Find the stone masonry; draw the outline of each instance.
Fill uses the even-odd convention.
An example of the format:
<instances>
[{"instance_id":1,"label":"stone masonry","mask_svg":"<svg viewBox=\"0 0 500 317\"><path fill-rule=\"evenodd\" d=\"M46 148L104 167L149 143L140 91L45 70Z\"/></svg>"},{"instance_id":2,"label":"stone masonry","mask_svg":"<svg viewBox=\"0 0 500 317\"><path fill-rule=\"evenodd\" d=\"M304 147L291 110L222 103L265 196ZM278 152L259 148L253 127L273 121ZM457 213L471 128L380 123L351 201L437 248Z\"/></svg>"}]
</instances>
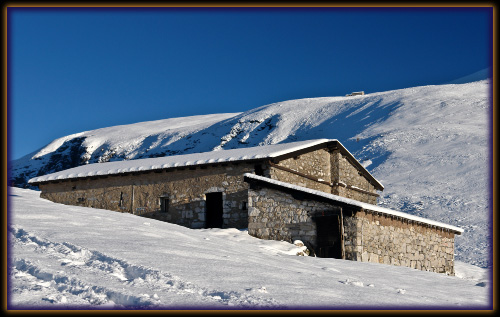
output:
<instances>
[{"instance_id":1,"label":"stone masonry","mask_svg":"<svg viewBox=\"0 0 500 317\"><path fill-rule=\"evenodd\" d=\"M443 273L454 275L454 233L434 227L427 226L403 219L397 219L367 210L357 212L351 219L356 223L355 233L350 241L346 241L346 254L349 253L351 258L359 261L380 263L411 267L421 270Z\"/></svg>"},{"instance_id":2,"label":"stone masonry","mask_svg":"<svg viewBox=\"0 0 500 317\"><path fill-rule=\"evenodd\" d=\"M372 204L376 204L377 198L375 186L366 179L359 170L352 165L344 155L337 150L331 153L332 178L331 181L334 185L331 192L333 194L352 199ZM361 189L362 191L355 189Z\"/></svg>"},{"instance_id":3,"label":"stone masonry","mask_svg":"<svg viewBox=\"0 0 500 317\"><path fill-rule=\"evenodd\" d=\"M59 203L105 209L136 214L193 228L203 228L205 224L205 194L213 192L223 192L223 227L245 228L247 224L247 213L246 206L248 185L243 180L243 174L247 172L253 172L254 166L250 164L227 164L208 168L191 167L180 170L149 171L139 175L116 175L55 183L41 184L42 197ZM169 201L168 212L160 212L160 196L168 197Z\"/></svg>"},{"instance_id":4,"label":"stone masonry","mask_svg":"<svg viewBox=\"0 0 500 317\"><path fill-rule=\"evenodd\" d=\"M248 231L250 235L263 239L293 242L293 240L301 240L308 246L315 247L316 231L316 224L309 215L310 212L328 209L330 205L314 201L300 201L294 198L289 194L273 189L263 188L258 190L248 189Z\"/></svg>"},{"instance_id":5,"label":"stone masonry","mask_svg":"<svg viewBox=\"0 0 500 317\"><path fill-rule=\"evenodd\" d=\"M325 192L368 203L375 204L378 196L377 189L339 150L318 149L295 157L282 160L275 166L270 166L267 177L292 184ZM310 176L310 179L300 175L301 174ZM287 170L280 169L284 166Z\"/></svg>"},{"instance_id":6,"label":"stone masonry","mask_svg":"<svg viewBox=\"0 0 500 317\"><path fill-rule=\"evenodd\" d=\"M340 206L343 211L343 247L345 259L357 261L381 263L400 266L405 266L421 270L444 273L454 276L454 233L403 219L396 219L390 216L332 201L328 201L309 196L305 197L293 192L272 188L251 185L248 191L249 218L248 231L250 235L264 239L281 240L291 242L295 240L301 240L310 248L314 250L316 246L316 223L312 216L318 212L331 210Z\"/></svg>"},{"instance_id":7,"label":"stone masonry","mask_svg":"<svg viewBox=\"0 0 500 317\"><path fill-rule=\"evenodd\" d=\"M327 193L331 192L331 186L317 181L325 181L329 183L331 179L330 154L327 149L321 149L282 160L278 163L276 167L271 166L269 170L269 178L270 178L313 189L322 191ZM278 167L284 167L293 171L310 176L317 179L316 180L312 180L299 175L299 174L280 169Z\"/></svg>"}]
</instances>

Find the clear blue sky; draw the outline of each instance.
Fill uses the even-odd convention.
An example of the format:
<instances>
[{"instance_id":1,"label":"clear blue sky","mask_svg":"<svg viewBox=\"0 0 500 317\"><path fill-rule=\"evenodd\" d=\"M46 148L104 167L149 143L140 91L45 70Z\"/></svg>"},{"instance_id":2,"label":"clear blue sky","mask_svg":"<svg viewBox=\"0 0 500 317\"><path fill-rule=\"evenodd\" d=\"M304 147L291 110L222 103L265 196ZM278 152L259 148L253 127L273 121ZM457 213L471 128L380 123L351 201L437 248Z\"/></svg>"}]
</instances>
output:
<instances>
[{"instance_id":1,"label":"clear blue sky","mask_svg":"<svg viewBox=\"0 0 500 317\"><path fill-rule=\"evenodd\" d=\"M353 91L363 90L368 93L423 85L442 84L491 66L492 56L492 8L355 8L239 9L109 8L8 8L8 57L9 153L12 160L41 148L56 138L70 134L115 125L202 114L240 112L278 101L311 97L342 96Z\"/></svg>"}]
</instances>

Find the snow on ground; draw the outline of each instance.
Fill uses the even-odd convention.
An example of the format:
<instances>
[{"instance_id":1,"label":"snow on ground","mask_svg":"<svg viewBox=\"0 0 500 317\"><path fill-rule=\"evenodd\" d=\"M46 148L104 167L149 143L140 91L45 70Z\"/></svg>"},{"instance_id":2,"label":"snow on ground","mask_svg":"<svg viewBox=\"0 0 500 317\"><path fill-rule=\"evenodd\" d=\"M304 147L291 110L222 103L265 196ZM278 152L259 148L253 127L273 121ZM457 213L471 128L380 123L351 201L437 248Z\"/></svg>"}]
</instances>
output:
<instances>
[{"instance_id":1,"label":"snow on ground","mask_svg":"<svg viewBox=\"0 0 500 317\"><path fill-rule=\"evenodd\" d=\"M294 255L302 249L286 242L262 240L249 236L245 230L229 229L192 229L120 212L58 204L39 198L39 192L11 187L9 191L10 216L9 227L10 276L9 309L35 308L164 309L320 309L356 308L367 309L387 308L418 309L491 309L490 296L491 289L485 269L458 262L456 277L402 267Z\"/></svg>"}]
</instances>

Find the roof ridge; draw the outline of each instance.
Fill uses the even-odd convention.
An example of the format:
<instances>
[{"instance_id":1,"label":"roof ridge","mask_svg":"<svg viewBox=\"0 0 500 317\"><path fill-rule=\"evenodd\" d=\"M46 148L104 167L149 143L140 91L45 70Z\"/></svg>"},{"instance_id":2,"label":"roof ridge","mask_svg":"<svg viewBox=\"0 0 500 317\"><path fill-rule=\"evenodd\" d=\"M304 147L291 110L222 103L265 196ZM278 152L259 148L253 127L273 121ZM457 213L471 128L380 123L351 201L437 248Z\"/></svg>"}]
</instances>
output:
<instances>
[{"instance_id":1,"label":"roof ridge","mask_svg":"<svg viewBox=\"0 0 500 317\"><path fill-rule=\"evenodd\" d=\"M30 179L27 183L34 184L50 181L78 178L97 176L111 175L132 172L153 170L207 164L211 164L259 159L273 158L324 143L335 141L335 139L314 139L310 140L273 144L226 150L202 152L169 156L162 157L127 160L82 165Z\"/></svg>"}]
</instances>

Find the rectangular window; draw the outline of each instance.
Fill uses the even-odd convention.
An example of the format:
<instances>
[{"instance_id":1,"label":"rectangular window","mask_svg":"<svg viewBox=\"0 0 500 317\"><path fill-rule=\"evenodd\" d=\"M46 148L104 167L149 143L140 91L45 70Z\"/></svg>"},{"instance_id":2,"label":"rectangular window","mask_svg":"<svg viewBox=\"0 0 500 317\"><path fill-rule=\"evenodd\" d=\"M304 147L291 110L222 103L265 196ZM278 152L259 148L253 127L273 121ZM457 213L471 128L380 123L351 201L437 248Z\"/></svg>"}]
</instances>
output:
<instances>
[{"instance_id":1,"label":"rectangular window","mask_svg":"<svg viewBox=\"0 0 500 317\"><path fill-rule=\"evenodd\" d=\"M240 209L244 210L247 210L247 203L248 202L244 201L242 203L242 208Z\"/></svg>"},{"instance_id":2,"label":"rectangular window","mask_svg":"<svg viewBox=\"0 0 500 317\"><path fill-rule=\"evenodd\" d=\"M123 192L120 192L119 207L123 207Z\"/></svg>"}]
</instances>

